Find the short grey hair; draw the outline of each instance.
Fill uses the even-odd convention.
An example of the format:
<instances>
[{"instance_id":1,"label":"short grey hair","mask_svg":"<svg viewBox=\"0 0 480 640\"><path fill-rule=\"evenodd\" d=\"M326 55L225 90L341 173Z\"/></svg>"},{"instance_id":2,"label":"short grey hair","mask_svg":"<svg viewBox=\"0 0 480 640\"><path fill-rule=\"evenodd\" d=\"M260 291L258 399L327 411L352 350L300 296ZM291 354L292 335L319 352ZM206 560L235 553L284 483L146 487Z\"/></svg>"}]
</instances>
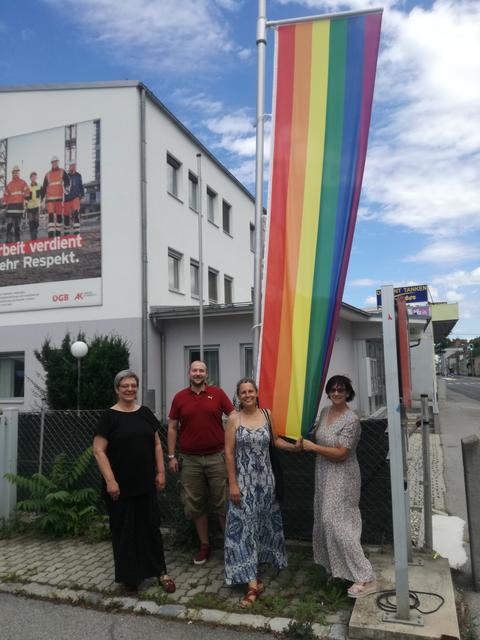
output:
<instances>
[{"instance_id":1,"label":"short grey hair","mask_svg":"<svg viewBox=\"0 0 480 640\"><path fill-rule=\"evenodd\" d=\"M114 380L114 391L118 391L121 381L127 378L135 378L138 387L139 383L139 379L136 373L128 368L117 373Z\"/></svg>"}]
</instances>

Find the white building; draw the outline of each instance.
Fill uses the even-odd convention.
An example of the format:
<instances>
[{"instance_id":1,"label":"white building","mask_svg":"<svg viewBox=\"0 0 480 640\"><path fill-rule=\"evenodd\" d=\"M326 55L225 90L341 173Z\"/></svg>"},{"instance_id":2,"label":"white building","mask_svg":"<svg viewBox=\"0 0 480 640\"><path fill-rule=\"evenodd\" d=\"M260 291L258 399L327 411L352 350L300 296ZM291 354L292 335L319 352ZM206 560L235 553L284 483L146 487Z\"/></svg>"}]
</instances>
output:
<instances>
[{"instance_id":1,"label":"white building","mask_svg":"<svg viewBox=\"0 0 480 640\"><path fill-rule=\"evenodd\" d=\"M32 352L48 335L57 346L68 330L75 337L80 330L88 336L115 332L127 338L131 346L131 366L140 373L144 389L153 390L159 407L162 338L147 318L151 307L197 305L199 294L198 210L201 202L204 215L203 232L204 293L208 302L222 303L250 302L253 277L253 254L251 250L254 216L254 198L224 166L188 131L145 86L137 82L114 82L93 84L0 88L0 197L4 192L14 165L19 165L24 179L35 169L42 183L53 153L58 156L62 167L75 160L80 173L91 178L87 201L93 212L85 213L80 232L98 263L92 278L88 268L87 245L75 252L80 261L79 278L59 271L64 267L54 264L50 274L45 266L32 267L31 255L54 259L62 251L48 251L38 245L27 245L28 229L25 224L14 255L6 255L5 228L0 229L0 315L0 402L31 409L35 401L32 382L40 368ZM24 389L15 383L24 363L25 375ZM88 235L91 228L98 229L97 247ZM39 238L45 240L46 230L41 223ZM200 153L201 185L198 175ZM198 346L198 338L188 346ZM70 260L68 250L63 259Z\"/></svg>"}]
</instances>

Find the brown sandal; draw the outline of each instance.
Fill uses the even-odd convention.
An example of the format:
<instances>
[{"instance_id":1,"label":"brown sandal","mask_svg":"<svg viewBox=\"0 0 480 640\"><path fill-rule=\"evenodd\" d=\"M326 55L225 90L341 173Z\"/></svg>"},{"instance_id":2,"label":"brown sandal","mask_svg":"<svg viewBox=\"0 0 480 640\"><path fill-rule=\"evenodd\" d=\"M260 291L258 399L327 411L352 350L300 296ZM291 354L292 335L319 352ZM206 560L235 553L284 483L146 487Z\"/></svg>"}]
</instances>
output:
<instances>
[{"instance_id":1,"label":"brown sandal","mask_svg":"<svg viewBox=\"0 0 480 640\"><path fill-rule=\"evenodd\" d=\"M245 595L240 602L240 608L248 608L252 606L257 599L261 592L257 588L249 587Z\"/></svg>"},{"instance_id":2,"label":"brown sandal","mask_svg":"<svg viewBox=\"0 0 480 640\"><path fill-rule=\"evenodd\" d=\"M164 575L159 577L158 579L159 585L163 587L164 591L167 593L173 593L176 591L176 587L175 583L172 578L171 578L166 574Z\"/></svg>"}]
</instances>

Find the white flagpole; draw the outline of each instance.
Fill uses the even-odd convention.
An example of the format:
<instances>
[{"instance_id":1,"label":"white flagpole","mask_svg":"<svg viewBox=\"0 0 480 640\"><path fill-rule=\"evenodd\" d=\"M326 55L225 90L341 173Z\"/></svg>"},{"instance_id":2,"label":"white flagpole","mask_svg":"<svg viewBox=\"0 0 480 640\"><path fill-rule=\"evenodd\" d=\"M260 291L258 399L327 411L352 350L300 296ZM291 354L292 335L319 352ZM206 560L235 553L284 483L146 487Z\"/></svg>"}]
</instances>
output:
<instances>
[{"instance_id":1,"label":"white flagpole","mask_svg":"<svg viewBox=\"0 0 480 640\"><path fill-rule=\"evenodd\" d=\"M200 360L204 362L204 324L203 301L204 288L203 281L203 225L202 198L202 183L201 164L202 154L197 152L197 199L198 221L198 248L199 270L199 342Z\"/></svg>"},{"instance_id":2,"label":"white flagpole","mask_svg":"<svg viewBox=\"0 0 480 640\"><path fill-rule=\"evenodd\" d=\"M258 0L258 9L256 43L257 47L257 91L256 114L256 177L255 200L255 244L254 267L254 296L253 305L254 309L253 318L253 354L254 378L258 375L259 340L261 323L261 277L262 253L262 222L263 200L263 176L264 154L264 119L265 85L266 32L266 0Z\"/></svg>"}]
</instances>

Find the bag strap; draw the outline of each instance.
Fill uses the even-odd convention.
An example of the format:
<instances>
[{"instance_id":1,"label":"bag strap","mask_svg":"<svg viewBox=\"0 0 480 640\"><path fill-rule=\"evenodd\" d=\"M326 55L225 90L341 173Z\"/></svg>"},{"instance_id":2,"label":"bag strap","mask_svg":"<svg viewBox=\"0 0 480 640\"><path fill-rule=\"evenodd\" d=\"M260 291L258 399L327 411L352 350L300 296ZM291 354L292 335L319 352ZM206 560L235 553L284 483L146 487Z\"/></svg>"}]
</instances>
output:
<instances>
[{"instance_id":1,"label":"bag strap","mask_svg":"<svg viewBox=\"0 0 480 640\"><path fill-rule=\"evenodd\" d=\"M271 445L273 445L273 441L274 441L272 425L269 413L268 412L265 408L260 409L263 413L267 422L269 428Z\"/></svg>"}]
</instances>

